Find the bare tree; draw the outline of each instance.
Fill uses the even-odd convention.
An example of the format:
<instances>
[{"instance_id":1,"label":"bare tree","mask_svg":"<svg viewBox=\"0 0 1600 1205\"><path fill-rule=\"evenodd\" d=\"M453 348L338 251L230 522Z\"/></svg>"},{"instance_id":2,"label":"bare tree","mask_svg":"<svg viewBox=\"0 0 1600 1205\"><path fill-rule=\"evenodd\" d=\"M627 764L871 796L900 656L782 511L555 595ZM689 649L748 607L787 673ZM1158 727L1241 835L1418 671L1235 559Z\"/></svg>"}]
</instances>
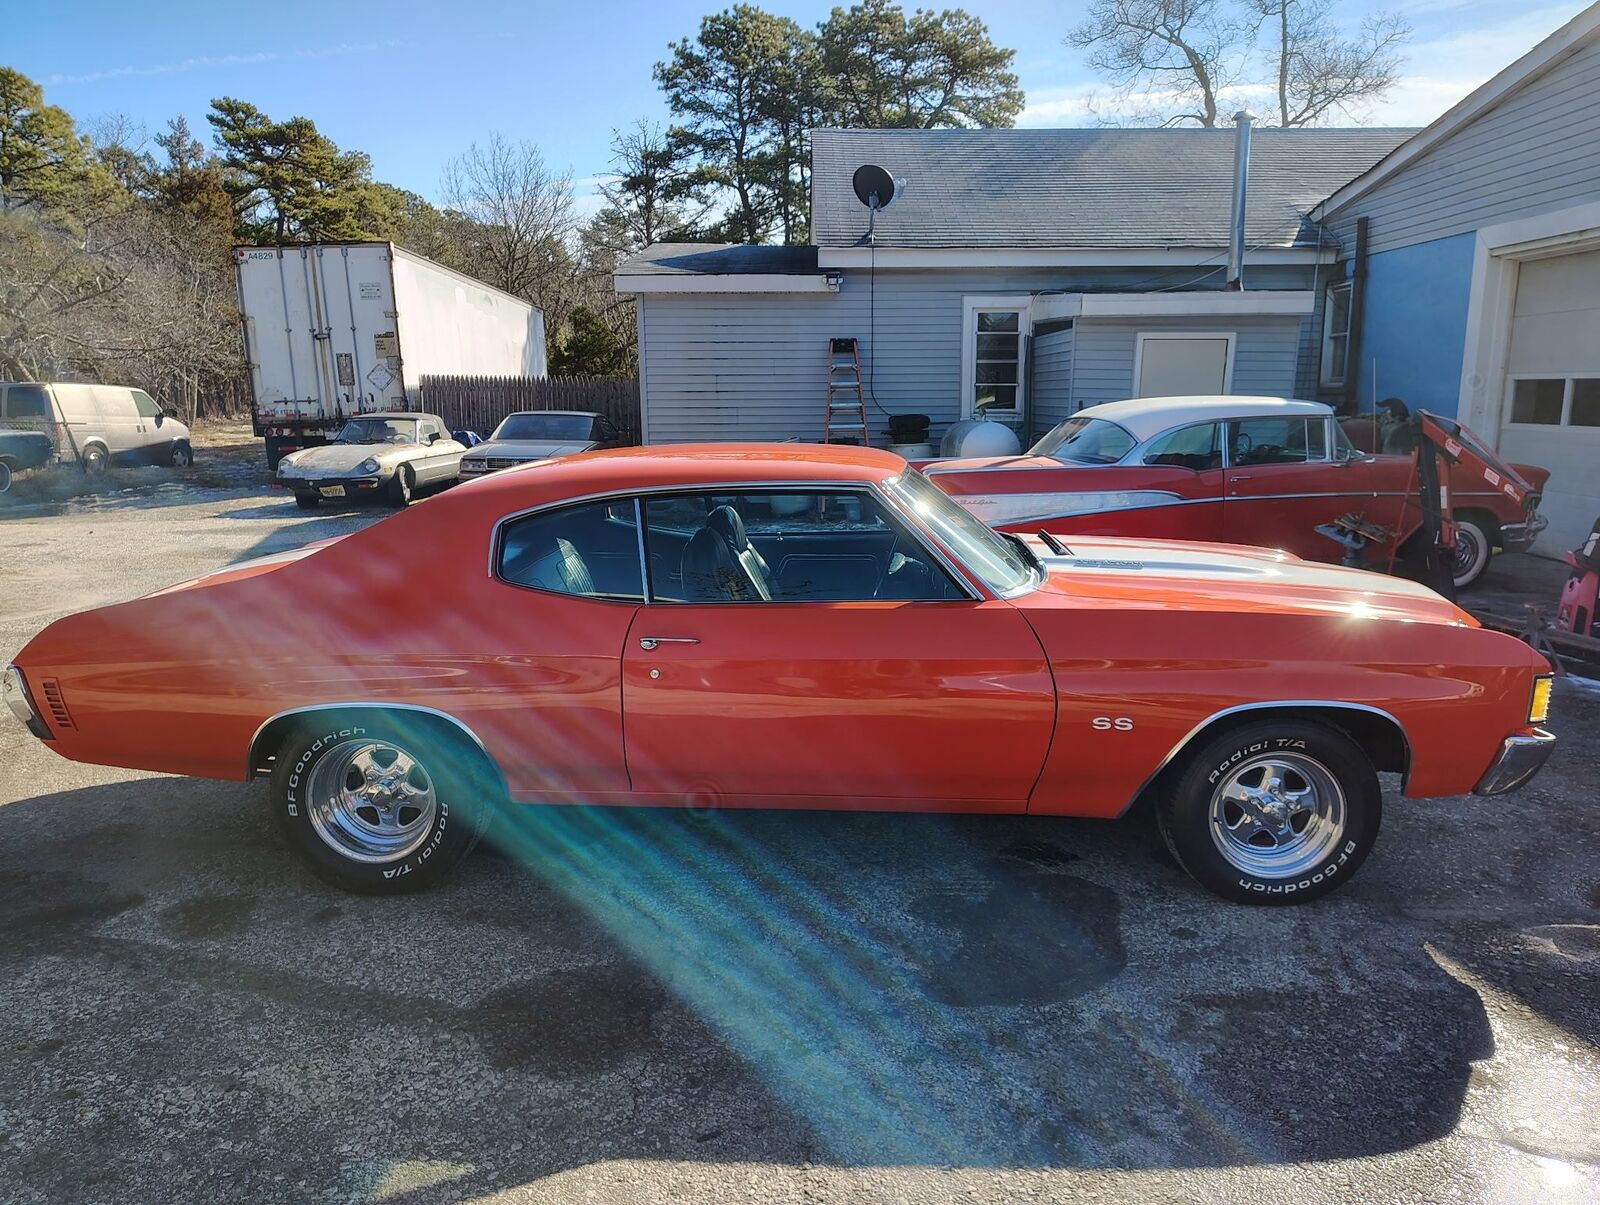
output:
<instances>
[{"instance_id":1,"label":"bare tree","mask_svg":"<svg viewBox=\"0 0 1600 1205\"><path fill-rule=\"evenodd\" d=\"M617 220L590 227L603 238L612 236L606 245L613 251L633 251L660 241L685 240L711 209L692 181L692 165L685 161L680 147L660 124L642 118L626 129L613 131L611 175L596 186Z\"/></svg>"},{"instance_id":2,"label":"bare tree","mask_svg":"<svg viewBox=\"0 0 1600 1205\"><path fill-rule=\"evenodd\" d=\"M1249 39L1254 29L1242 26L1218 0L1093 0L1083 21L1067 35L1067 44L1089 51L1089 65L1107 76L1122 101L1153 91L1156 101L1146 119L1160 112L1159 123L1169 125L1190 119L1207 128L1218 125L1219 92L1234 81L1240 71L1240 43Z\"/></svg>"},{"instance_id":3,"label":"bare tree","mask_svg":"<svg viewBox=\"0 0 1600 1205\"><path fill-rule=\"evenodd\" d=\"M1366 17L1357 37L1343 38L1332 21L1330 0L1253 0L1276 38L1271 57L1276 62L1276 94L1279 124L1284 127L1312 125L1333 112L1351 113L1363 103L1381 97L1393 87L1402 61L1398 49L1410 36L1410 27L1394 14L1373 14Z\"/></svg>"},{"instance_id":4,"label":"bare tree","mask_svg":"<svg viewBox=\"0 0 1600 1205\"><path fill-rule=\"evenodd\" d=\"M1224 90L1241 99L1271 90L1279 126L1311 126L1339 112L1349 116L1393 87L1402 61L1397 50L1411 32L1405 22L1392 14L1369 14L1356 37L1344 37L1333 18L1333 0L1092 0L1085 20L1069 33L1066 43L1089 52L1089 65L1104 74L1113 87L1113 114L1104 124L1174 124L1190 121L1209 128L1218 125Z\"/></svg>"},{"instance_id":5,"label":"bare tree","mask_svg":"<svg viewBox=\"0 0 1600 1205\"><path fill-rule=\"evenodd\" d=\"M571 175L549 168L537 146L527 141L511 141L496 132L483 144L473 143L466 152L447 165L442 188L448 207L470 221L463 231L467 270L484 281L534 302L544 310L551 330L559 327L569 309L573 263L569 243L576 225Z\"/></svg>"}]
</instances>

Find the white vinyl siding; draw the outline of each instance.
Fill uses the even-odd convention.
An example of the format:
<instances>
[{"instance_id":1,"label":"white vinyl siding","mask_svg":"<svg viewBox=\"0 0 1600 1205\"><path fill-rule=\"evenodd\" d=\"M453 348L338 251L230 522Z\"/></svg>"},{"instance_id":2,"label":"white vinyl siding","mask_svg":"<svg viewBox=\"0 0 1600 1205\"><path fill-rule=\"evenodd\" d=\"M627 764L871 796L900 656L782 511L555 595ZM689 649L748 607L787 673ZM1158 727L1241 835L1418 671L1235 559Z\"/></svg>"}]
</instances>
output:
<instances>
[{"instance_id":1,"label":"white vinyl siding","mask_svg":"<svg viewBox=\"0 0 1600 1205\"><path fill-rule=\"evenodd\" d=\"M639 298L641 382L647 443L821 438L827 339L851 335L860 341L869 423L881 443L888 413L925 413L932 419L931 438L936 444L947 426L960 418L963 392L964 304L966 298L1150 287L1151 269L1060 271L879 270L872 286L865 270L847 269L837 294L650 294ZM1227 319L1242 334L1236 352L1234 391L1293 393L1295 348L1304 322L1296 317ZM1088 388L1088 397L1074 397L1072 407L1131 395L1133 336L1138 329L1217 329L1217 319L1147 319L1079 321L1078 340L1090 325L1101 329L1097 354L1110 354L1121 362L1120 375L1075 382L1074 390ZM1252 288L1309 288L1309 269L1261 267L1252 274Z\"/></svg>"},{"instance_id":2,"label":"white vinyl siding","mask_svg":"<svg viewBox=\"0 0 1600 1205\"><path fill-rule=\"evenodd\" d=\"M1587 201L1600 193L1600 44L1590 44L1547 71L1389 179L1330 215L1329 227L1347 252L1353 246L1355 217L1370 216L1369 251L1376 254Z\"/></svg>"}]
</instances>

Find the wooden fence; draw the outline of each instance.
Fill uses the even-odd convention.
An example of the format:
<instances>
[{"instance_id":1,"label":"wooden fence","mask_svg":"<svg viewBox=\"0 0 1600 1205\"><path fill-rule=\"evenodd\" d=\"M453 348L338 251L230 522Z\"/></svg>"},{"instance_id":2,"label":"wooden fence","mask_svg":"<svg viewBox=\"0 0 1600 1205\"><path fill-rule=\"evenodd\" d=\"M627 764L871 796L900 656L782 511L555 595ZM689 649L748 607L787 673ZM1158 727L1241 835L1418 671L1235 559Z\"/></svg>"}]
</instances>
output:
<instances>
[{"instance_id":1,"label":"wooden fence","mask_svg":"<svg viewBox=\"0 0 1600 1205\"><path fill-rule=\"evenodd\" d=\"M424 410L442 417L450 429L472 429L487 439L501 420L510 413L526 410L577 410L598 412L611 420L628 444L639 444L641 435L639 382L634 378L576 377L551 378L446 376L422 376L420 386Z\"/></svg>"}]
</instances>

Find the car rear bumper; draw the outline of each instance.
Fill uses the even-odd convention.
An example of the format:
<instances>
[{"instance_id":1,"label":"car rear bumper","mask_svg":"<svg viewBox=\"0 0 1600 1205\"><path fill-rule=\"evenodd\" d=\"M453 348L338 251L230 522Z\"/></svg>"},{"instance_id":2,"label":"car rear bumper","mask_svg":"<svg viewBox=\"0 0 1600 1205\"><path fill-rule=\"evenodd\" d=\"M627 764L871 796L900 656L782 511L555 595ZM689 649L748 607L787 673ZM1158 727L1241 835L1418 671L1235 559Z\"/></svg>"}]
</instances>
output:
<instances>
[{"instance_id":1,"label":"car rear bumper","mask_svg":"<svg viewBox=\"0 0 1600 1205\"><path fill-rule=\"evenodd\" d=\"M1514 552L1526 551L1535 541L1538 536L1548 525L1549 519L1535 512L1526 522L1502 525L1500 530L1502 547L1505 551Z\"/></svg>"},{"instance_id":2,"label":"car rear bumper","mask_svg":"<svg viewBox=\"0 0 1600 1205\"><path fill-rule=\"evenodd\" d=\"M1519 733L1506 737L1497 758L1475 787L1475 793L1482 796L1491 796L1507 793L1523 786L1535 776L1545 763L1556 742L1554 735L1541 729L1534 729L1529 732Z\"/></svg>"}]
</instances>

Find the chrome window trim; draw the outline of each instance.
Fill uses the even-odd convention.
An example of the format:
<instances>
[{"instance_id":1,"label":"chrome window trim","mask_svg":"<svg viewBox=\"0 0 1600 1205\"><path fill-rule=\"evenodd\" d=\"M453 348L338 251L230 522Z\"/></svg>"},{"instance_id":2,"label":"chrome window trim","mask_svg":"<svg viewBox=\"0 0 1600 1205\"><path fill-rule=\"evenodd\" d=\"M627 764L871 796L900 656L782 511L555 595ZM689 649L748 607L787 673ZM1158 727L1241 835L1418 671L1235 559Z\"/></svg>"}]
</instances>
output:
<instances>
[{"instance_id":1,"label":"chrome window trim","mask_svg":"<svg viewBox=\"0 0 1600 1205\"><path fill-rule=\"evenodd\" d=\"M1144 457L1147 450L1158 441L1183 430L1204 425L1223 427L1231 419L1220 417L1214 417L1175 424L1156 433L1137 445L1115 466L1093 466L1098 467L1134 467L1179 468L1183 466L1145 464ZM1201 470L1186 470L1198 475L1203 472L1217 472L1230 467L1225 432L1219 432L1219 446L1224 462L1215 469Z\"/></svg>"},{"instance_id":2,"label":"chrome window trim","mask_svg":"<svg viewBox=\"0 0 1600 1205\"><path fill-rule=\"evenodd\" d=\"M1237 467L1254 468L1268 468L1298 465L1308 465L1329 464L1333 462L1329 432L1324 430L1324 454L1321 458L1296 461L1286 461L1268 465L1242 465ZM1309 423L1318 416L1312 415L1251 415L1222 420L1231 427L1235 423L1266 420L1299 419ZM1232 460L1232 438L1225 438L1223 450L1225 469L1234 467ZM1332 420L1326 415L1320 418L1325 423Z\"/></svg>"},{"instance_id":3,"label":"chrome window trim","mask_svg":"<svg viewBox=\"0 0 1600 1205\"><path fill-rule=\"evenodd\" d=\"M1405 728L1392 713L1370 705L1346 701L1345 700L1274 700L1235 705L1211 713L1194 726L1173 746L1132 795L1119 814L1125 813L1143 794L1166 768L1177 759L1199 733L1217 721L1233 715L1255 711L1293 709L1357 711L1378 716L1392 722L1400 734L1405 752L1406 767L1402 774L1402 781L1409 777L1412 758L1412 745Z\"/></svg>"},{"instance_id":4,"label":"chrome window trim","mask_svg":"<svg viewBox=\"0 0 1600 1205\"><path fill-rule=\"evenodd\" d=\"M444 711L421 705L375 700L358 700L306 705L283 710L270 716L257 727L247 747L246 781L259 775L256 753L259 740L268 727L280 720L298 715L324 711L359 710L403 711L425 714L452 724L468 737L489 760L498 773L503 773L478 734L458 718Z\"/></svg>"},{"instance_id":5,"label":"chrome window trim","mask_svg":"<svg viewBox=\"0 0 1600 1205\"><path fill-rule=\"evenodd\" d=\"M643 536L643 499L653 496L723 491L760 493L781 491L869 493L908 528L905 533L932 554L951 575L955 584L968 595L967 601L983 601L987 597L999 597L982 585L971 572L953 558L914 516L908 516L881 486L893 476L876 482L813 480L753 481L717 481L617 489L569 497L501 515L491 528L488 553L488 577L511 587L559 597L634 606L654 603ZM504 526L514 521L543 512L586 503L625 499L633 500L640 538L641 568L644 573L645 603L594 596L572 595L507 581L497 571ZM963 601L959 599L910 601L915 605ZM862 600L890 605L908 605L905 600Z\"/></svg>"}]
</instances>

